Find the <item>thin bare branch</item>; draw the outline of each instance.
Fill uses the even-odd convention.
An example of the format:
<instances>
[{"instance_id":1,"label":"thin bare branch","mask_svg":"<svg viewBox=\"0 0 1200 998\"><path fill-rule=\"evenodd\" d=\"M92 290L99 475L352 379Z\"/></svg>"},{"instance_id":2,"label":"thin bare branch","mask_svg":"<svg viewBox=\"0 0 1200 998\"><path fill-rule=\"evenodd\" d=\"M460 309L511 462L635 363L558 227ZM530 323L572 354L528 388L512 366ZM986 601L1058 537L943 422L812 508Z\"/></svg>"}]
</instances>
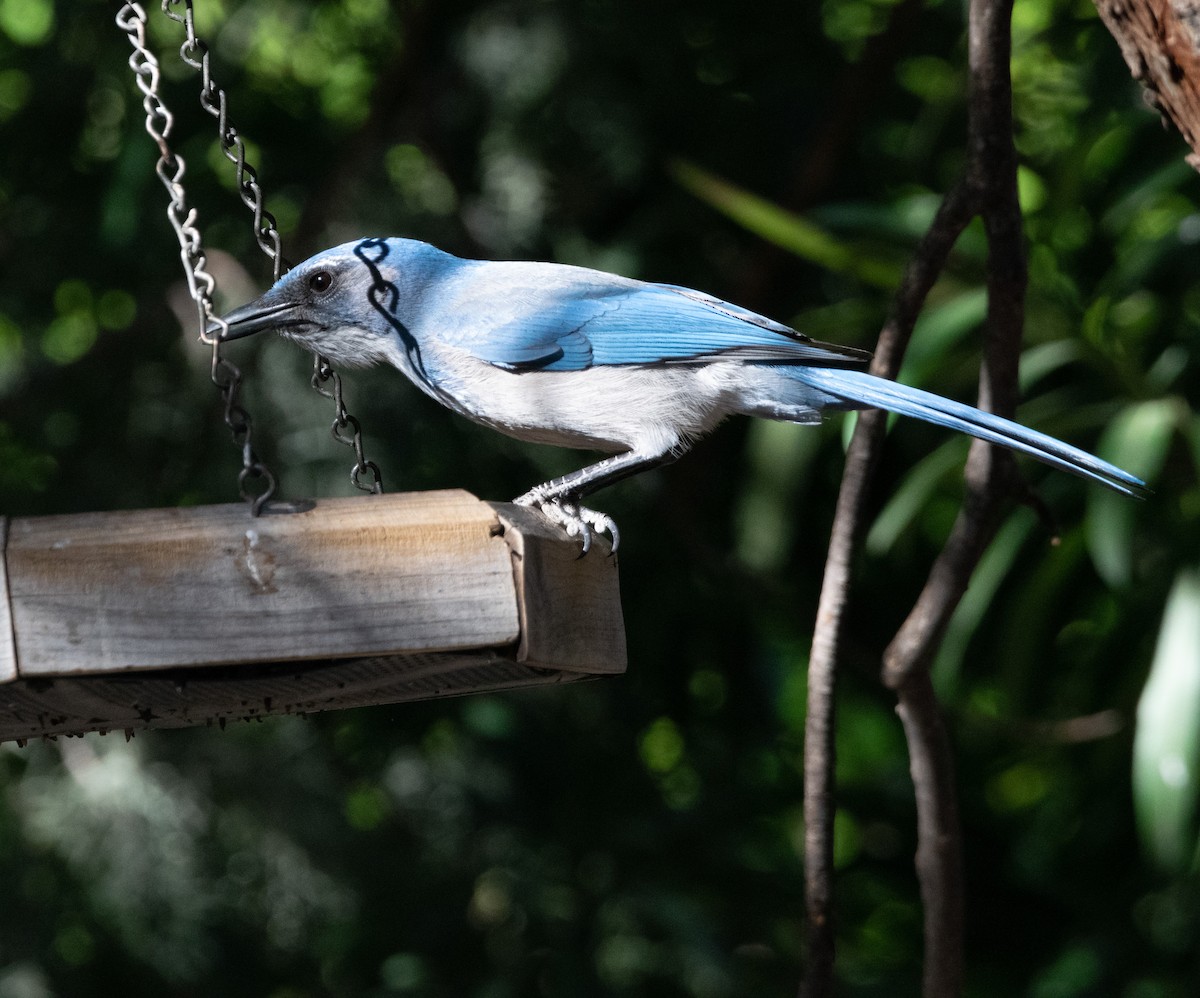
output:
<instances>
[{"instance_id":1,"label":"thin bare branch","mask_svg":"<svg viewBox=\"0 0 1200 998\"><path fill-rule=\"evenodd\" d=\"M884 655L884 682L895 691L908 745L918 813L917 869L925 910L925 996L952 996L961 992L963 900L961 842L950 747L929 673L929 665L980 556L995 532L1004 500L1014 492L1015 470L1009 454L976 442L967 461L967 494L957 522L914 608ZM1016 159L1012 141L1011 82L1009 76L1011 0L972 0L969 13L969 58L970 74L968 164L964 179L947 197L912 259L878 343L872 371L894 378L917 318L959 234L973 216L982 215L989 243L988 310L978 404L985 409L1010 414L1015 408L1026 277L1021 218L1016 192ZM800 994L809 998L833 993L832 871L834 676L851 563L862 531L865 498L882 442L885 415L870 411L861 415L849 450L832 533L809 666L809 698L805 748L806 886L808 965Z\"/></svg>"},{"instance_id":2,"label":"thin bare branch","mask_svg":"<svg viewBox=\"0 0 1200 998\"><path fill-rule=\"evenodd\" d=\"M886 412L871 410L860 413L848 451L837 503L809 662L805 747L805 789L804 793L807 960L801 991L802 998L816 998L832 993L834 942L832 917L833 847L833 795L836 665L853 557L861 537L865 505L886 426ZM884 377L895 377L927 296L944 267L956 240L974 214L965 183L949 191L910 261L876 345L871 371Z\"/></svg>"},{"instance_id":3,"label":"thin bare branch","mask_svg":"<svg viewBox=\"0 0 1200 998\"><path fill-rule=\"evenodd\" d=\"M924 995L928 998L950 998L962 992L964 899L962 848L950 745L930 676L930 665L974 569L997 528L1007 500L1014 494L1017 477L1010 453L977 442L972 447L966 471L967 494L955 524L914 607L884 654L883 681L898 694L898 709L908 741L918 817L917 868L925 914ZM969 51L970 78L968 184L976 193L988 240L988 307L979 395L979 407L1011 416L1018 394L1017 373L1024 319L1024 299L1027 276L1012 131L1010 63L1011 49L1011 0L972 0L970 8Z\"/></svg>"}]
</instances>

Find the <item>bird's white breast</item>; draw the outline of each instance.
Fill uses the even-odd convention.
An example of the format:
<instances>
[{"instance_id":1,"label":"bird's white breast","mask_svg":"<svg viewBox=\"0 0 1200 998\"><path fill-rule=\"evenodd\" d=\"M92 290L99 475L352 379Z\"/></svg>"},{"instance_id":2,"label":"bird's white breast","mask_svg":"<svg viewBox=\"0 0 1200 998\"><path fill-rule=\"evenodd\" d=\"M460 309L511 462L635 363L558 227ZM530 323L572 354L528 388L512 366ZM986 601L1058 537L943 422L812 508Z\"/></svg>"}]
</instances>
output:
<instances>
[{"instance_id":1,"label":"bird's white breast","mask_svg":"<svg viewBox=\"0 0 1200 998\"><path fill-rule=\"evenodd\" d=\"M665 451L708 432L737 406L731 406L731 390L736 384L732 364L714 364L703 367L599 367L576 371L536 371L514 372L483 363L463 352L448 376L443 365L438 385L449 393L460 413L524 440L611 451L636 450Z\"/></svg>"},{"instance_id":2,"label":"bird's white breast","mask_svg":"<svg viewBox=\"0 0 1200 998\"><path fill-rule=\"evenodd\" d=\"M406 357L389 357L392 363L442 402L466 417L526 441L607 451L665 452L687 445L714 429L727 415L740 413L805 422L818 422L820 405L813 392L790 379L780 368L719 359L696 365L628 366L599 366L576 371L512 371L484 362L464 349L426 343L424 361L437 392L431 391L413 371Z\"/></svg>"}]
</instances>

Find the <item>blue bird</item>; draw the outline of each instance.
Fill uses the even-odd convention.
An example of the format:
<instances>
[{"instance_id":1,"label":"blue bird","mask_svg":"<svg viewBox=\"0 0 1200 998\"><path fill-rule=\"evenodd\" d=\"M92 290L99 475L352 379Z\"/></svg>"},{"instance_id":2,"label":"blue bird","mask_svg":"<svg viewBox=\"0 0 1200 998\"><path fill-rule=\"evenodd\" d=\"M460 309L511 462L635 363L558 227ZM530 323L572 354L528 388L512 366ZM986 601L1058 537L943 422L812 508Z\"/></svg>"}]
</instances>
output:
<instances>
[{"instance_id":1,"label":"blue bird","mask_svg":"<svg viewBox=\"0 0 1200 998\"><path fill-rule=\"evenodd\" d=\"M208 334L234 340L269 328L347 368L391 363L427 394L455 412L522 440L609 452L611 456L533 488L514 501L537 508L589 548L592 531L609 532L615 549L619 538L613 519L580 504L585 495L679 456L731 414L817 424L823 412L878 408L923 420L1005 446L1133 497L1147 491L1139 478L1070 445L979 409L866 373L867 352L818 342L784 325L704 293L672 285L648 283L580 267L536 262L491 262L461 259L414 239L361 239L319 253L292 269L261 297L210 323Z\"/></svg>"}]
</instances>

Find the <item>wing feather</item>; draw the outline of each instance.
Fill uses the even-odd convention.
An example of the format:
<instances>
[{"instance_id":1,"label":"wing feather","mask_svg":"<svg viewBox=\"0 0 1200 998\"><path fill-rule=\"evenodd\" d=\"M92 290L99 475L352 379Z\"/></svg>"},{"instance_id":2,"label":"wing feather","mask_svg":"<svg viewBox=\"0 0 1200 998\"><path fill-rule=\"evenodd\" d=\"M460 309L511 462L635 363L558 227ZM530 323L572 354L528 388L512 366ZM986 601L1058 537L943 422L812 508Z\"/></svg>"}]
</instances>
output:
<instances>
[{"instance_id":1,"label":"wing feather","mask_svg":"<svg viewBox=\"0 0 1200 998\"><path fill-rule=\"evenodd\" d=\"M473 322L443 322L439 335L447 342L466 349L486 363L512 370L578 371L594 366L701 364L716 357L761 363L797 363L823 367L864 368L870 354L856 349L820 343L780 323L714 297L677 286L639 282L585 269L548 264L492 264L486 273L475 272L469 285L459 285L459 302L441 313L475 317Z\"/></svg>"}]
</instances>

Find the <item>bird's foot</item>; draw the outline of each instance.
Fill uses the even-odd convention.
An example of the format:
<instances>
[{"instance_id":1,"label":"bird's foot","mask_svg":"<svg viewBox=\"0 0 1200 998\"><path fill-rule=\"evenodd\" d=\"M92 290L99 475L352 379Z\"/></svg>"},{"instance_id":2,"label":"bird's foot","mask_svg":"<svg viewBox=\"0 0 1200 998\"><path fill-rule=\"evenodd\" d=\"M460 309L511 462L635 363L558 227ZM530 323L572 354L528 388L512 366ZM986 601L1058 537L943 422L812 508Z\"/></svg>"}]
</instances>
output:
<instances>
[{"instance_id":1,"label":"bird's foot","mask_svg":"<svg viewBox=\"0 0 1200 998\"><path fill-rule=\"evenodd\" d=\"M552 522L564 529L568 536L580 538L582 543L581 557L590 551L593 532L608 533L612 539L611 553L615 555L619 542L619 532L614 521L607 515L563 498L548 498L539 494L536 489L513 500L517 504L536 508Z\"/></svg>"}]
</instances>

